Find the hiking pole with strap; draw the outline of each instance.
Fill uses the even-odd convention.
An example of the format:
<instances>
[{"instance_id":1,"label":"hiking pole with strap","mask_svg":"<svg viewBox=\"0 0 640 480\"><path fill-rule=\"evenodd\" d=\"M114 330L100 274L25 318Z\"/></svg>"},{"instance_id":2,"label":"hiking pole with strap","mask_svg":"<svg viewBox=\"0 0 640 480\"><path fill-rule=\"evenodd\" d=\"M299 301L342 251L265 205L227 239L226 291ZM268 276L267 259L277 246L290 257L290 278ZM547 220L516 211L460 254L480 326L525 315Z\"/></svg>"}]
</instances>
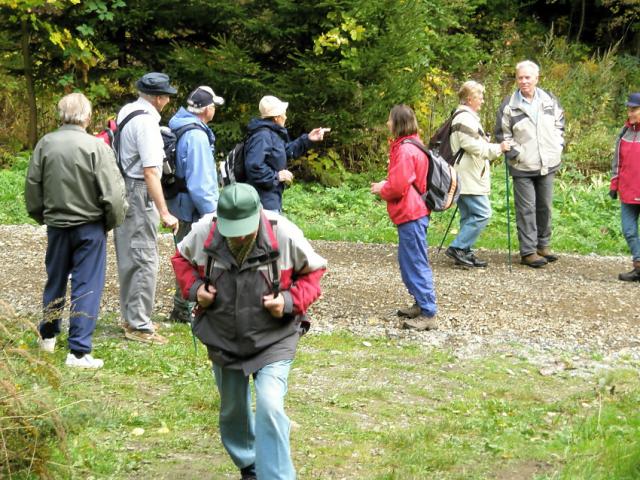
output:
<instances>
[{"instance_id":1,"label":"hiking pole with strap","mask_svg":"<svg viewBox=\"0 0 640 480\"><path fill-rule=\"evenodd\" d=\"M457 213L458 209L458 205L456 203L456 206L450 219L449 223L447 227L444 235L441 241L437 250L437 254L439 254L445 241L452 224L453 221Z\"/></svg>"},{"instance_id":2,"label":"hiking pole with strap","mask_svg":"<svg viewBox=\"0 0 640 480\"><path fill-rule=\"evenodd\" d=\"M504 161L505 165L506 198L506 203L507 225L507 230L508 252L508 261L509 271L512 272L512 263L511 240L510 215L510 210L509 181L508 164L506 156Z\"/></svg>"}]
</instances>

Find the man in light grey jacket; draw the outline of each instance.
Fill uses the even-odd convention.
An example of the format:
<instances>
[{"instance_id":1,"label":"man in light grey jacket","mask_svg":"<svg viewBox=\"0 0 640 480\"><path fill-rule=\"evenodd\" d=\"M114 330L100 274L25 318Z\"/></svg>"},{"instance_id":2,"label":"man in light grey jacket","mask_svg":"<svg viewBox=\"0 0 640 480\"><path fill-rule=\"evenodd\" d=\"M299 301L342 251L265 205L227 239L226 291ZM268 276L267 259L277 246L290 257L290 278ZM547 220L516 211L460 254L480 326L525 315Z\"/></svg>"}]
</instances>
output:
<instances>
[{"instance_id":1,"label":"man in light grey jacket","mask_svg":"<svg viewBox=\"0 0 640 480\"><path fill-rule=\"evenodd\" d=\"M550 251L553 186L554 173L560 168L561 156L564 145L564 113L557 99L551 94L537 87L539 76L539 66L528 60L516 64L516 78L518 90L502 102L497 115L496 136L498 142L507 141L511 144L511 150L505 154L513 181L517 228L520 247L521 264L538 269L559 258Z\"/></svg>"}]
</instances>

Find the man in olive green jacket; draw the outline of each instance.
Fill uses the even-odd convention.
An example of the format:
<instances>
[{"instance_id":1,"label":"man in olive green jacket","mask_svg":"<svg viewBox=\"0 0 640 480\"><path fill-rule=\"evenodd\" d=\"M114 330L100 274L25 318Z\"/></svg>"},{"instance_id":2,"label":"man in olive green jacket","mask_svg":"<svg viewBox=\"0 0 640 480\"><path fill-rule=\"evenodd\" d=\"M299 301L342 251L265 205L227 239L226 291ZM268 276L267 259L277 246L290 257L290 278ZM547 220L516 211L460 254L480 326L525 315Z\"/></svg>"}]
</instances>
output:
<instances>
[{"instance_id":1,"label":"man in olive green jacket","mask_svg":"<svg viewBox=\"0 0 640 480\"><path fill-rule=\"evenodd\" d=\"M47 225L47 249L45 261L47 278L43 296L44 318L39 327L41 350L54 352L56 336L60 332L61 314L64 306L68 280L71 276L71 307L68 343L70 351L66 360L67 367L100 368L104 361L92 357L92 335L95 328L105 279L106 261L106 233L123 222L128 207L123 179L117 167L112 150L101 140L85 132L91 118L91 104L85 96L79 93L73 93L62 98L57 106L62 125L59 129L44 136L35 147L29 166L25 188L26 207L30 216L39 223Z\"/></svg>"}]
</instances>

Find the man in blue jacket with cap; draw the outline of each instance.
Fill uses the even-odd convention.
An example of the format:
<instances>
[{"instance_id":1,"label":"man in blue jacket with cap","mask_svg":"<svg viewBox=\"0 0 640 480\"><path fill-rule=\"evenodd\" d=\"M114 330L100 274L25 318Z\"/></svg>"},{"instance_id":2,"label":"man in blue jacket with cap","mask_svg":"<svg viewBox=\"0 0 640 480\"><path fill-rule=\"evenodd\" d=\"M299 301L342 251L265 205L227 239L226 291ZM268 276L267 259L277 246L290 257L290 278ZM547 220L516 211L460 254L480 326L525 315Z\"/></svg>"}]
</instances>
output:
<instances>
[{"instance_id":1,"label":"man in blue jacket with cap","mask_svg":"<svg viewBox=\"0 0 640 480\"><path fill-rule=\"evenodd\" d=\"M215 134L206 124L213 120L217 107L224 105L224 99L216 95L210 86L199 86L188 95L186 108L181 107L169 122L169 126L178 138L176 150L176 176L180 185L178 194L167 201L170 212L179 219L179 228L175 238L178 243L190 232L192 223L197 222L202 216L216 211L219 193L215 161ZM176 322L189 322L191 313L192 303L184 300L178 288L174 297L174 306L169 319Z\"/></svg>"}]
</instances>

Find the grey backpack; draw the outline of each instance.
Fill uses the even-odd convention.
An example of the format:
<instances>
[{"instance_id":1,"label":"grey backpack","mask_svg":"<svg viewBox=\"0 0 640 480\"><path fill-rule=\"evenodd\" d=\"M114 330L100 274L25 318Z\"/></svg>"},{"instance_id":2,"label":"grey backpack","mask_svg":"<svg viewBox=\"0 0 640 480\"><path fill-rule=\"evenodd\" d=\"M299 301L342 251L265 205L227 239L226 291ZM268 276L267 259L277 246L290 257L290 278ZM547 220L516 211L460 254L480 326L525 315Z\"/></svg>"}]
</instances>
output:
<instances>
[{"instance_id":1,"label":"grey backpack","mask_svg":"<svg viewBox=\"0 0 640 480\"><path fill-rule=\"evenodd\" d=\"M403 144L409 143L417 147L427 156L428 162L427 183L427 189L425 193L421 193L414 184L413 186L420 195L429 209L438 212L446 210L456 203L460 193L461 186L457 173L451 164L450 164L438 154L430 150L418 141L409 138L402 141Z\"/></svg>"}]
</instances>

